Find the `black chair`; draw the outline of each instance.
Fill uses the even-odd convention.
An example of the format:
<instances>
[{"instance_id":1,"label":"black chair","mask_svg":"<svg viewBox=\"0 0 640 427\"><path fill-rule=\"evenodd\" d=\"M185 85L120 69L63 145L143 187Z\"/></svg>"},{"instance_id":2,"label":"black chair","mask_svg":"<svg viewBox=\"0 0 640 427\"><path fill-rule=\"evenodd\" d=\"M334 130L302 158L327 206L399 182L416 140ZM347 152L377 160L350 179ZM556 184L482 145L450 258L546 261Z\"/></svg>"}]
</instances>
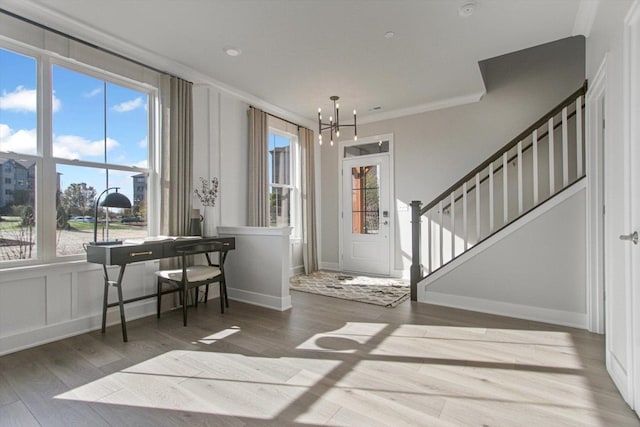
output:
<instances>
[{"instance_id":1,"label":"black chair","mask_svg":"<svg viewBox=\"0 0 640 427\"><path fill-rule=\"evenodd\" d=\"M222 243L218 241L198 241L181 244L176 247L176 253L181 259L182 269L162 270L156 272L157 280L157 317L160 318L161 300L163 294L179 292L183 311L183 324L187 327L187 291L200 288L200 286L206 286L204 302L208 300L209 284L219 282L221 312L224 313L224 308L229 307L224 270L224 262L228 253ZM207 263L200 265L190 265L190 258L197 255L205 255ZM211 257L212 252L219 252L219 264L212 264ZM163 290L164 282L178 289ZM194 307L198 302L198 291L194 298Z\"/></svg>"}]
</instances>

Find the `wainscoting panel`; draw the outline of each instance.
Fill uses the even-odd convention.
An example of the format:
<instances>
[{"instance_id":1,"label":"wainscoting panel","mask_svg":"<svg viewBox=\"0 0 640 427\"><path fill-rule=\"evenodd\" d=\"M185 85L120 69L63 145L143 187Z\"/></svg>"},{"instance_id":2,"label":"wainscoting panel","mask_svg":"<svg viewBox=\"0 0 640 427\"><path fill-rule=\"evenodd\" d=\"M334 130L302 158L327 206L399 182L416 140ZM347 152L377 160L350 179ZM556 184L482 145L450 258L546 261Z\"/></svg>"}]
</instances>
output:
<instances>
[{"instance_id":1,"label":"wainscoting panel","mask_svg":"<svg viewBox=\"0 0 640 427\"><path fill-rule=\"evenodd\" d=\"M12 281L0 284L0 336L16 331L28 330L33 328L45 326L46 322L46 289L44 277L38 277Z\"/></svg>"},{"instance_id":2,"label":"wainscoting panel","mask_svg":"<svg viewBox=\"0 0 640 427\"><path fill-rule=\"evenodd\" d=\"M46 324L54 324L70 320L72 317L72 300L71 296L72 290L72 273L55 273L46 277Z\"/></svg>"}]
</instances>

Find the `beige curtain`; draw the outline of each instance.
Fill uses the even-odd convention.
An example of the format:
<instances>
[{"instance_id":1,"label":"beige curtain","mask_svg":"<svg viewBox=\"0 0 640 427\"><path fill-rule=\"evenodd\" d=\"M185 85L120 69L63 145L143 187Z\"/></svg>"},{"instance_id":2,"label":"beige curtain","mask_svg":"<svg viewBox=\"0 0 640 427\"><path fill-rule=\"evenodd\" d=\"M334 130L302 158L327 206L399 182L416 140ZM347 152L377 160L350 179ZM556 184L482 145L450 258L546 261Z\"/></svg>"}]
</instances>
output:
<instances>
[{"instance_id":1,"label":"beige curtain","mask_svg":"<svg viewBox=\"0 0 640 427\"><path fill-rule=\"evenodd\" d=\"M269 226L269 199L268 176L268 118L266 113L256 108L252 107L248 111L249 133L249 151L248 155L249 159L248 194L249 198L248 203L248 225L252 226L265 227Z\"/></svg>"},{"instance_id":2,"label":"beige curtain","mask_svg":"<svg viewBox=\"0 0 640 427\"><path fill-rule=\"evenodd\" d=\"M299 128L299 140L301 149L302 171L302 205L303 249L303 258L305 275L318 270L316 219L315 175L314 134L311 130L304 128Z\"/></svg>"},{"instance_id":3,"label":"beige curtain","mask_svg":"<svg viewBox=\"0 0 640 427\"><path fill-rule=\"evenodd\" d=\"M161 76L160 90L161 94L161 154L160 177L161 187L160 210L160 232L164 235L186 235L190 218L192 178L193 140L193 126L192 83L173 76ZM171 268L171 266L166 266L162 268Z\"/></svg>"}]
</instances>

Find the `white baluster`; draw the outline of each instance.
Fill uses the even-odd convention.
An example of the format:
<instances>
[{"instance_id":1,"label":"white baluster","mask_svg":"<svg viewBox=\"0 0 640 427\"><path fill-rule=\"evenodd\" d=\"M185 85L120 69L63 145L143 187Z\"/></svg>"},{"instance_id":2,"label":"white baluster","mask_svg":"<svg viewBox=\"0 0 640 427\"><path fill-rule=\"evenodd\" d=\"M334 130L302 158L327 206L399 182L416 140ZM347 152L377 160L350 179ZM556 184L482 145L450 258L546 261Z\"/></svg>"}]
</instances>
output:
<instances>
[{"instance_id":1,"label":"white baluster","mask_svg":"<svg viewBox=\"0 0 640 427\"><path fill-rule=\"evenodd\" d=\"M451 193L450 198L450 204L451 224L451 259L455 258L455 190Z\"/></svg>"},{"instance_id":2,"label":"white baluster","mask_svg":"<svg viewBox=\"0 0 640 427\"><path fill-rule=\"evenodd\" d=\"M475 177L475 194L476 200L475 198L476 206L476 242L479 242L481 237L480 230L481 225L480 208L480 201L481 203L480 194L480 173L477 173Z\"/></svg>"},{"instance_id":3,"label":"white baluster","mask_svg":"<svg viewBox=\"0 0 640 427\"><path fill-rule=\"evenodd\" d=\"M439 203L439 225L440 223L439 232L439 267L440 267L444 264L443 251L443 214L444 216L443 208L443 204L442 199Z\"/></svg>"},{"instance_id":4,"label":"white baluster","mask_svg":"<svg viewBox=\"0 0 640 427\"><path fill-rule=\"evenodd\" d=\"M463 223L463 232L464 242L463 251L466 251L468 248L468 226L467 221L468 223L467 204L467 183L465 182L462 187Z\"/></svg>"},{"instance_id":5,"label":"white baluster","mask_svg":"<svg viewBox=\"0 0 640 427\"><path fill-rule=\"evenodd\" d=\"M503 214L503 224L507 225L508 221L508 154L506 151L503 155Z\"/></svg>"},{"instance_id":6,"label":"white baluster","mask_svg":"<svg viewBox=\"0 0 640 427\"><path fill-rule=\"evenodd\" d=\"M562 158L563 171L563 188L567 186L569 181L569 170L568 139L568 114L567 107L564 107L562 111L562 153L563 159Z\"/></svg>"},{"instance_id":7,"label":"white baluster","mask_svg":"<svg viewBox=\"0 0 640 427\"><path fill-rule=\"evenodd\" d=\"M582 121L582 96L579 96L576 102L576 146L577 168L577 174L576 178L582 177L583 173L583 160Z\"/></svg>"},{"instance_id":8,"label":"white baluster","mask_svg":"<svg viewBox=\"0 0 640 427\"><path fill-rule=\"evenodd\" d=\"M489 166L489 233L493 232L494 226L494 202L493 171L493 161Z\"/></svg>"},{"instance_id":9,"label":"white baluster","mask_svg":"<svg viewBox=\"0 0 640 427\"><path fill-rule=\"evenodd\" d=\"M533 131L532 142L532 146L533 168L533 203L535 207L538 203L539 196L538 185L538 138L537 129Z\"/></svg>"},{"instance_id":10,"label":"white baluster","mask_svg":"<svg viewBox=\"0 0 640 427\"><path fill-rule=\"evenodd\" d=\"M553 118L550 118L548 124L549 158L549 186L550 196L554 194L555 190L555 174L554 151L554 139Z\"/></svg>"},{"instance_id":11,"label":"white baluster","mask_svg":"<svg viewBox=\"0 0 640 427\"><path fill-rule=\"evenodd\" d=\"M522 141L519 141L517 147L517 162L518 176L517 174L518 180L518 212L520 216L523 211L523 175L522 170L523 166L522 153Z\"/></svg>"},{"instance_id":12,"label":"white baluster","mask_svg":"<svg viewBox=\"0 0 640 427\"><path fill-rule=\"evenodd\" d=\"M428 222L428 226L427 230L428 236L428 241L429 243L428 248L429 252L428 257L428 270L430 274L433 270L433 265L432 261L434 249L434 245L432 233L432 220L431 216L432 210L430 210L427 214Z\"/></svg>"}]
</instances>

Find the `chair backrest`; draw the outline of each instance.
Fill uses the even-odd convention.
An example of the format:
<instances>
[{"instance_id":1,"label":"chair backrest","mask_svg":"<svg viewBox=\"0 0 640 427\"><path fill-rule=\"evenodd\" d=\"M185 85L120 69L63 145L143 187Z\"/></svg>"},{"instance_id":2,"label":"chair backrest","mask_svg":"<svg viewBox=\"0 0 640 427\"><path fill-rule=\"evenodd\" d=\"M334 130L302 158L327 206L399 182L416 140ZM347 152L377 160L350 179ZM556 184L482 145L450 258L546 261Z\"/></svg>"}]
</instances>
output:
<instances>
[{"instance_id":1,"label":"chair backrest","mask_svg":"<svg viewBox=\"0 0 640 427\"><path fill-rule=\"evenodd\" d=\"M188 256L200 254L207 254L212 252L216 252L220 251L224 249L223 243L218 241L213 241L199 240L195 242L190 242L178 244L175 249L177 254L183 256Z\"/></svg>"},{"instance_id":2,"label":"chair backrest","mask_svg":"<svg viewBox=\"0 0 640 427\"><path fill-rule=\"evenodd\" d=\"M223 242L215 240L209 240L205 238L205 239L177 244L175 248L176 254L181 257L181 263L184 271L189 262L188 258L195 255L204 254L208 265L211 266L217 266L224 272L224 263L226 259L227 251ZM220 252L219 264L215 264L212 262L210 254L214 252Z\"/></svg>"}]
</instances>

